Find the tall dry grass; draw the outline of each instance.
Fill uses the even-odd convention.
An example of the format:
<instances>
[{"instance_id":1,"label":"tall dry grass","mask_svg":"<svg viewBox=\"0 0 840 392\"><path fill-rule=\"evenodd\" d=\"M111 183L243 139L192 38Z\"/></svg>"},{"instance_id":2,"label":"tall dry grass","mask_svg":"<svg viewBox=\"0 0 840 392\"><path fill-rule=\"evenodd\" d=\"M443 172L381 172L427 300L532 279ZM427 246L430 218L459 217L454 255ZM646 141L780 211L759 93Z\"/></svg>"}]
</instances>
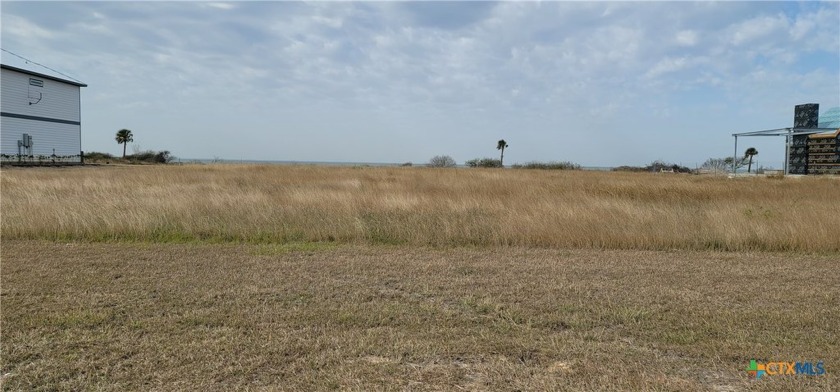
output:
<instances>
[{"instance_id":1,"label":"tall dry grass","mask_svg":"<svg viewBox=\"0 0 840 392\"><path fill-rule=\"evenodd\" d=\"M273 242L324 241L444 246L453 245L504 245L581 248L766 250L839 252L840 182L835 178L770 179L766 178L735 179L667 174L533 171L489 169L368 168L298 166L208 165L202 166L115 167L48 169L4 169L2 175L2 238L99 241L226 241Z\"/></svg>"}]
</instances>

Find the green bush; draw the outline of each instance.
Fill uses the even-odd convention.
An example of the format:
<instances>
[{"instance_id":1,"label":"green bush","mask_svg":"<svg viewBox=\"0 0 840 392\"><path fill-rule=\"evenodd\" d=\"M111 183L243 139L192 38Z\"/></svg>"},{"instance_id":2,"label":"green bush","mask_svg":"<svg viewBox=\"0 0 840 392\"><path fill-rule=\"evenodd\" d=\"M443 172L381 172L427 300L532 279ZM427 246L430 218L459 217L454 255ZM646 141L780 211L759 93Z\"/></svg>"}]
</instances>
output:
<instances>
[{"instance_id":1,"label":"green bush","mask_svg":"<svg viewBox=\"0 0 840 392\"><path fill-rule=\"evenodd\" d=\"M115 160L116 158L112 155L108 153L96 152L87 152L83 154L86 161L106 161Z\"/></svg>"},{"instance_id":2,"label":"green bush","mask_svg":"<svg viewBox=\"0 0 840 392\"><path fill-rule=\"evenodd\" d=\"M152 151L150 150L129 155L126 155L125 160L126 161L134 163L158 163L163 164L171 162L174 158L169 151L165 150L161 151ZM114 156L108 153L96 152L88 152L84 154L84 160L91 162L98 162L103 161L108 162L115 161L119 162L123 161L122 158Z\"/></svg>"},{"instance_id":3,"label":"green bush","mask_svg":"<svg viewBox=\"0 0 840 392\"><path fill-rule=\"evenodd\" d=\"M581 166L577 164L570 162L566 161L560 162L556 161L544 162L534 162L530 162L523 164L515 164L510 167L517 169L529 169L552 170L580 170Z\"/></svg>"},{"instance_id":4,"label":"green bush","mask_svg":"<svg viewBox=\"0 0 840 392\"><path fill-rule=\"evenodd\" d=\"M464 162L469 167L495 168L502 167L500 159L486 158L477 158Z\"/></svg>"},{"instance_id":5,"label":"green bush","mask_svg":"<svg viewBox=\"0 0 840 392\"><path fill-rule=\"evenodd\" d=\"M174 158L169 151L164 150L158 152L149 150L149 151L140 152L135 154L127 155L126 158L127 160L135 162L152 163L159 163L163 164L171 162Z\"/></svg>"},{"instance_id":6,"label":"green bush","mask_svg":"<svg viewBox=\"0 0 840 392\"><path fill-rule=\"evenodd\" d=\"M612 169L612 171L648 172L672 171L675 173L693 173L692 169L687 167L661 161L657 160L648 165L644 167L622 166L617 167Z\"/></svg>"},{"instance_id":7,"label":"green bush","mask_svg":"<svg viewBox=\"0 0 840 392\"><path fill-rule=\"evenodd\" d=\"M439 155L430 159L430 160L427 166L432 167L454 167L457 165L455 160L451 156L445 155Z\"/></svg>"}]
</instances>

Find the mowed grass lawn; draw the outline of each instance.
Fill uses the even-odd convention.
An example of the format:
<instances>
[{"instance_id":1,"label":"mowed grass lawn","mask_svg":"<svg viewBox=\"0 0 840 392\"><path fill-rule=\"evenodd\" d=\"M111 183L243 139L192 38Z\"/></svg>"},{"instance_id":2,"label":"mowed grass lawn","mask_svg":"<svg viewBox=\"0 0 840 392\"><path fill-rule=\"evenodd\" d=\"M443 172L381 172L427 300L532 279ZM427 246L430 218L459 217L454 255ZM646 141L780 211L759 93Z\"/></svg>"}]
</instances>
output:
<instances>
[{"instance_id":1,"label":"mowed grass lawn","mask_svg":"<svg viewBox=\"0 0 840 392\"><path fill-rule=\"evenodd\" d=\"M840 386L840 290L837 179L737 179L642 174L461 169L232 166L43 169L4 169L2 174L0 268L0 374L3 390L264 390L837 390ZM820 376L767 376L757 381L747 380L748 361L823 362L827 373Z\"/></svg>"},{"instance_id":2,"label":"mowed grass lawn","mask_svg":"<svg viewBox=\"0 0 840 392\"><path fill-rule=\"evenodd\" d=\"M177 244L116 244L3 241L2 328L4 389L14 390L518 390L837 390L840 359L840 290L836 256L725 252L447 248L298 244L273 245ZM750 361L824 361L828 373L823 376L777 376L749 382L745 369Z\"/></svg>"}]
</instances>

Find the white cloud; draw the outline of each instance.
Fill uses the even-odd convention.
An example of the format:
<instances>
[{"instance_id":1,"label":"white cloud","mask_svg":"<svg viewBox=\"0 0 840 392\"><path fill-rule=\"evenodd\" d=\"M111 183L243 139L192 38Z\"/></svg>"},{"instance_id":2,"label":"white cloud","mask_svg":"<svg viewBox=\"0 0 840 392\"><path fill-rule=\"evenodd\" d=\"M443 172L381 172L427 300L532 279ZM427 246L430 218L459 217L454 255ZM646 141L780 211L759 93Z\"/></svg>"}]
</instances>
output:
<instances>
[{"instance_id":1,"label":"white cloud","mask_svg":"<svg viewBox=\"0 0 840 392\"><path fill-rule=\"evenodd\" d=\"M747 44L757 40L785 30L789 27L789 22L785 16L780 14L773 16L760 16L734 25L731 34L731 42L736 45Z\"/></svg>"},{"instance_id":2,"label":"white cloud","mask_svg":"<svg viewBox=\"0 0 840 392\"><path fill-rule=\"evenodd\" d=\"M684 56L679 58L666 58L660 61L649 70L645 75L649 78L654 78L659 76L663 74L678 71L684 69L688 65L688 61Z\"/></svg>"},{"instance_id":3,"label":"white cloud","mask_svg":"<svg viewBox=\"0 0 840 392\"><path fill-rule=\"evenodd\" d=\"M39 39L50 39L55 37L55 33L46 28L42 27L35 23L33 23L27 19L14 15L4 15L2 22L2 32L4 36L10 35L17 36L20 40Z\"/></svg>"},{"instance_id":4,"label":"white cloud","mask_svg":"<svg viewBox=\"0 0 840 392\"><path fill-rule=\"evenodd\" d=\"M696 31L690 30L682 30L677 33L676 38L676 43L681 46L689 47L697 45L698 40L698 35Z\"/></svg>"},{"instance_id":5,"label":"white cloud","mask_svg":"<svg viewBox=\"0 0 840 392\"><path fill-rule=\"evenodd\" d=\"M821 8L817 11L804 13L797 15L795 21L790 27L789 35L792 40L797 41L796 46L802 50L825 50L840 47L840 36L835 29L826 28L826 26L836 25L840 24L840 6Z\"/></svg>"},{"instance_id":6,"label":"white cloud","mask_svg":"<svg viewBox=\"0 0 840 392\"><path fill-rule=\"evenodd\" d=\"M343 22L340 18L330 17L326 17L318 15L313 17L312 20L318 23L329 27L335 29L342 28Z\"/></svg>"},{"instance_id":7,"label":"white cloud","mask_svg":"<svg viewBox=\"0 0 840 392\"><path fill-rule=\"evenodd\" d=\"M216 2L212 2L214 3L206 3L207 8L208 7L225 10L231 10L237 7L233 4L229 3Z\"/></svg>"},{"instance_id":8,"label":"white cloud","mask_svg":"<svg viewBox=\"0 0 840 392\"><path fill-rule=\"evenodd\" d=\"M483 139L504 136L517 142L510 159L570 159L586 164L642 163L676 139L674 127L650 126L665 119L683 121L680 130L728 129L706 140L727 139L736 120L749 127L749 119L729 108L750 104L781 112L783 122L795 100L837 102L840 69L825 58L838 57L837 3L820 3L795 13L775 3L548 3L506 2L475 5L452 3L441 9L434 2L417 7L389 3L173 3L49 3L54 13L22 3L4 4L2 27L4 45L28 48L30 56L69 72L91 85L84 91L85 149L104 150L111 147L111 128L138 125L138 133L185 157L250 155L257 159L420 161L438 153L436 140L450 144L459 161L484 154ZM591 135L619 135L635 131L662 145L638 144L638 162L612 162L618 151L602 151ZM242 133L240 138L264 140L246 147L218 142ZM717 153L703 140L696 143L700 162ZM198 129L213 136L196 142ZM715 117L695 115L713 109Z\"/></svg>"},{"instance_id":9,"label":"white cloud","mask_svg":"<svg viewBox=\"0 0 840 392\"><path fill-rule=\"evenodd\" d=\"M799 40L807 36L808 33L813 30L816 24L813 20L809 19L797 19L795 23L791 26L790 33L791 37L795 40Z\"/></svg>"}]
</instances>

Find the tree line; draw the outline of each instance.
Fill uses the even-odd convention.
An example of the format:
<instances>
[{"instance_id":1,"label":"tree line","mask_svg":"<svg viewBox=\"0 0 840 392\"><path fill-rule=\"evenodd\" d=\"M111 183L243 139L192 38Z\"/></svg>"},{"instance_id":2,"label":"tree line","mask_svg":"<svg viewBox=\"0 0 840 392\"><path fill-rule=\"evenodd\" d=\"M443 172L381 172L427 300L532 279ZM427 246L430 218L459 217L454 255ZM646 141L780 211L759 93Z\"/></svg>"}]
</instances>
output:
<instances>
[{"instance_id":1,"label":"tree line","mask_svg":"<svg viewBox=\"0 0 840 392\"><path fill-rule=\"evenodd\" d=\"M744 156L737 159L733 157L719 158L710 158L699 168L703 169L724 172L730 171L747 166L748 172L751 172L754 156L759 154L753 146L745 151ZM690 173L695 171L690 168L657 160L646 166L621 166L611 169L615 171L659 172L664 171L678 173ZM496 143L496 149L500 151L499 159L485 157L472 159L465 162L466 167L495 168L503 168L504 150L510 145L503 138ZM567 161L561 162L551 161L553 162L530 162L523 164L513 164L511 168L569 170L579 170L582 166ZM455 159L447 155L437 155L430 159L427 166L440 168L457 166ZM409 163L403 166L411 166Z\"/></svg>"}]
</instances>

